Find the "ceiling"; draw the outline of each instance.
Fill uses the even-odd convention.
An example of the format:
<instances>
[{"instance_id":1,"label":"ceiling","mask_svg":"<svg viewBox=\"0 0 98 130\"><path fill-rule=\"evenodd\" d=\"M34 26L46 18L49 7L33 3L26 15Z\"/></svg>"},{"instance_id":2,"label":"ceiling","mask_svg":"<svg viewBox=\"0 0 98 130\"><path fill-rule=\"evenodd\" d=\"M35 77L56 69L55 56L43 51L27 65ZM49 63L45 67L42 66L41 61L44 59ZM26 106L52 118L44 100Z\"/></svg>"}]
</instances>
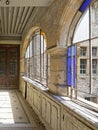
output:
<instances>
[{"instance_id":1,"label":"ceiling","mask_svg":"<svg viewBox=\"0 0 98 130\"><path fill-rule=\"evenodd\" d=\"M21 40L22 35L25 28L30 18L30 17L34 15L34 9L40 7L46 7L50 5L53 1L54 0L0 0L0 40L10 39L13 40L11 39ZM10 2L8 4L8 6L6 2Z\"/></svg>"}]
</instances>

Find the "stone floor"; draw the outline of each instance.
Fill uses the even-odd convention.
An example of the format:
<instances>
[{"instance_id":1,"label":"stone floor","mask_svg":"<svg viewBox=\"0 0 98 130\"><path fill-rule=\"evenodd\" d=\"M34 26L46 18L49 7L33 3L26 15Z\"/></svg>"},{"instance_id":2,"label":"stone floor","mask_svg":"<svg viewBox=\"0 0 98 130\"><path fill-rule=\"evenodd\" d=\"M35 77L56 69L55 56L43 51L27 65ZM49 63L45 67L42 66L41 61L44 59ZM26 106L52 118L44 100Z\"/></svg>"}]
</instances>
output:
<instances>
[{"instance_id":1,"label":"stone floor","mask_svg":"<svg viewBox=\"0 0 98 130\"><path fill-rule=\"evenodd\" d=\"M19 91L15 90L1 90L0 93L0 130L45 130L45 127L44 126L40 121L38 117L29 105L24 99L21 95Z\"/></svg>"}]
</instances>

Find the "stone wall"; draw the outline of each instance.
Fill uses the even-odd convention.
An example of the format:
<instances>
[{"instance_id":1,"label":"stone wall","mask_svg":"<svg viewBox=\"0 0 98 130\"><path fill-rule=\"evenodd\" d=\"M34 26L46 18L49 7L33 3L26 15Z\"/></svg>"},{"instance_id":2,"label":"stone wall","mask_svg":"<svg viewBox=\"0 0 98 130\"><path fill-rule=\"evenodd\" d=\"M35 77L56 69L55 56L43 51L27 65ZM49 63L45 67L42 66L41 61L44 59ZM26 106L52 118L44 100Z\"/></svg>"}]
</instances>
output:
<instances>
[{"instance_id":1,"label":"stone wall","mask_svg":"<svg viewBox=\"0 0 98 130\"><path fill-rule=\"evenodd\" d=\"M41 28L44 33L46 34L47 42L47 50L51 50L48 53L50 56L51 57L50 62L50 69L51 67L49 74L50 76L48 80L48 86L52 92L58 93L59 94L63 93L63 95L67 95L66 80L66 64L67 66L66 57L66 46L68 38L69 33L69 29L72 21L82 2L82 0L60 0L55 0L50 6L46 8L44 7L39 8L39 7L34 9L35 16L34 14L33 18L31 15L30 21L25 28L25 30L23 36L23 42L21 45L21 52L20 57L21 55L21 62L24 58L25 52L27 47L29 43L30 38L35 30L38 28ZM20 87L22 87L22 80L20 84ZM22 72L24 71L22 70L21 69L22 67L20 67L20 70ZM63 67L61 71L60 67L61 68L60 65ZM54 54L55 51L53 50L55 48L56 53ZM55 56L56 55L57 58L54 59ZM71 42L70 42L67 44L71 44ZM52 52L54 53L52 54L51 52ZM22 66L22 62L21 65L19 65ZM51 77L53 78L50 78Z\"/></svg>"}]
</instances>

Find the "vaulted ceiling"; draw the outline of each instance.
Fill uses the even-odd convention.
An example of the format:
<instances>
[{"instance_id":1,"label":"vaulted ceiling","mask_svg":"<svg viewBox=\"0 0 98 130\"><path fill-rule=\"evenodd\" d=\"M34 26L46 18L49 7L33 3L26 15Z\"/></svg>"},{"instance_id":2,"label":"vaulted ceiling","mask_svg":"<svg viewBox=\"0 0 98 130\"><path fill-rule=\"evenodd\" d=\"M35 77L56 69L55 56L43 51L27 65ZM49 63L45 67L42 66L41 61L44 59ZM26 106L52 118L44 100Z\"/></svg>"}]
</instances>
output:
<instances>
[{"instance_id":1,"label":"vaulted ceiling","mask_svg":"<svg viewBox=\"0 0 98 130\"><path fill-rule=\"evenodd\" d=\"M34 15L34 9L35 9L39 7L46 7L50 5L53 1L54 0L0 0L0 40L5 39L14 39L21 40L22 35L24 30L26 26L29 21L30 17ZM8 2L10 3L7 3Z\"/></svg>"}]
</instances>

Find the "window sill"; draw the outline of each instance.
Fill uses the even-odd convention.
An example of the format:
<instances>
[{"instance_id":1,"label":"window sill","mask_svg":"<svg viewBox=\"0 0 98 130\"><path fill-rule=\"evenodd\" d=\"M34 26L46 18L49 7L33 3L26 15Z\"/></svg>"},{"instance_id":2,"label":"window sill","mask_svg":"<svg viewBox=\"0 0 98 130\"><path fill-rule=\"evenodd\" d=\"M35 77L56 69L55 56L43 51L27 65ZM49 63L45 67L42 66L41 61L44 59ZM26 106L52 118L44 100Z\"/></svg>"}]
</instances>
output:
<instances>
[{"instance_id":1,"label":"window sill","mask_svg":"<svg viewBox=\"0 0 98 130\"><path fill-rule=\"evenodd\" d=\"M83 104L88 107L89 107L89 109L93 110L98 112L98 104L94 103L95 102L88 101L82 98L78 97L76 98L79 100L74 100L78 102L78 103L82 102L80 103Z\"/></svg>"},{"instance_id":2,"label":"window sill","mask_svg":"<svg viewBox=\"0 0 98 130\"><path fill-rule=\"evenodd\" d=\"M85 107L85 106L80 105L80 104L75 102L71 100L72 101L66 101L63 103L75 112L82 117L87 120L87 121L92 123L98 127L98 112L95 112L91 110L90 109Z\"/></svg>"},{"instance_id":3,"label":"window sill","mask_svg":"<svg viewBox=\"0 0 98 130\"><path fill-rule=\"evenodd\" d=\"M34 80L31 80L30 78L23 76L22 75L23 80L32 84L33 85L37 88L41 89L41 90L45 91L50 90L48 88L38 82Z\"/></svg>"},{"instance_id":4,"label":"window sill","mask_svg":"<svg viewBox=\"0 0 98 130\"><path fill-rule=\"evenodd\" d=\"M65 106L69 108L67 109L71 108L70 109L78 115L79 115L85 119L87 119L85 120L94 124L94 125L98 127L98 110L96 106L93 106L91 107L94 109L90 109L92 108L87 104L85 103L87 102L82 102L82 99L81 101L77 100L70 99L69 97L65 97L54 95L52 94L53 97L60 102ZM91 104L93 105L93 103Z\"/></svg>"},{"instance_id":5,"label":"window sill","mask_svg":"<svg viewBox=\"0 0 98 130\"><path fill-rule=\"evenodd\" d=\"M81 75L77 75L81 78L89 77L89 75L85 75L87 74L83 75L79 74ZM93 73L92 78L98 78L98 75L94 74Z\"/></svg>"}]
</instances>

